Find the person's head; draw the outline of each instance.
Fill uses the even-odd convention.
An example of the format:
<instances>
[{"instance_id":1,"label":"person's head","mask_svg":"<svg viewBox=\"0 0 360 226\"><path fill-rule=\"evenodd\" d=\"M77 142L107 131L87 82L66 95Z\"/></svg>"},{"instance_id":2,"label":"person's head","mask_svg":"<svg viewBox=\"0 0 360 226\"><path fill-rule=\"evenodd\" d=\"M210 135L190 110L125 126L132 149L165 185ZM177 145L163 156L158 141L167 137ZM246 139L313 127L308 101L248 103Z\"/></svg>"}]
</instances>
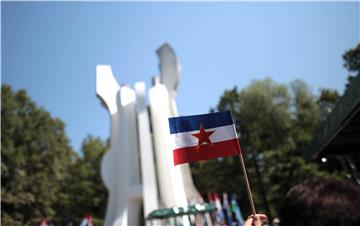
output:
<instances>
[{"instance_id":1,"label":"person's head","mask_svg":"<svg viewBox=\"0 0 360 226\"><path fill-rule=\"evenodd\" d=\"M360 226L360 187L348 182L340 181L334 181L322 178L314 178L305 181L289 190L284 199L280 208L279 214L280 222L280 226Z\"/></svg>"}]
</instances>

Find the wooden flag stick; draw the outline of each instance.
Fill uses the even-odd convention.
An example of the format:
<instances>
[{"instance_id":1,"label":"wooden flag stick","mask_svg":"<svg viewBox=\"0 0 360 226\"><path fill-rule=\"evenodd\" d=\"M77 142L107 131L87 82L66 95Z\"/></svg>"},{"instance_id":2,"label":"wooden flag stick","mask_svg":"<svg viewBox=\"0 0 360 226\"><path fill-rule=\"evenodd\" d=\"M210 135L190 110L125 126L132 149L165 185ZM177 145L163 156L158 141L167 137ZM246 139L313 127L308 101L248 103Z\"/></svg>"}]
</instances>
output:
<instances>
[{"instance_id":1,"label":"wooden flag stick","mask_svg":"<svg viewBox=\"0 0 360 226\"><path fill-rule=\"evenodd\" d=\"M250 187L249 181L248 179L245 165L242 154L240 153L239 155L240 161L242 168L245 179L247 191L251 207L253 216L255 216L256 212L254 203Z\"/></svg>"}]
</instances>

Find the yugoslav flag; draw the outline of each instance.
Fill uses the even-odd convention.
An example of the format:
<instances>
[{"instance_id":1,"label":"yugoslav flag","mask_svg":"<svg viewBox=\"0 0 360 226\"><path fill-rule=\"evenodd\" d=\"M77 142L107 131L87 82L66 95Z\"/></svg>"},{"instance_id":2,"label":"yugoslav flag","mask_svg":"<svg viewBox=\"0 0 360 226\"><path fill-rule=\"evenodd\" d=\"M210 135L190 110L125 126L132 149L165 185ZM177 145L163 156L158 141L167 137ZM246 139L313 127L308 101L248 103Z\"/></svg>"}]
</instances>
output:
<instances>
[{"instance_id":1,"label":"yugoslav flag","mask_svg":"<svg viewBox=\"0 0 360 226\"><path fill-rule=\"evenodd\" d=\"M233 194L231 198L231 209L235 214L237 222L237 225L239 226L243 226L244 222L240 208L236 200L236 196Z\"/></svg>"},{"instance_id":2,"label":"yugoslav flag","mask_svg":"<svg viewBox=\"0 0 360 226\"><path fill-rule=\"evenodd\" d=\"M240 147L231 113L229 110L224 112L219 112L207 114L169 118L170 131L171 135L175 141L175 146L173 152L175 165L190 162L234 155L240 154Z\"/></svg>"},{"instance_id":3,"label":"yugoslav flag","mask_svg":"<svg viewBox=\"0 0 360 226\"><path fill-rule=\"evenodd\" d=\"M223 195L223 204L224 212L226 212L226 219L227 225L231 226L233 225L232 216L231 210L229 204L228 200L228 196L227 193L224 192Z\"/></svg>"},{"instance_id":4,"label":"yugoslav flag","mask_svg":"<svg viewBox=\"0 0 360 226\"><path fill-rule=\"evenodd\" d=\"M224 225L225 221L225 219L222 206L217 192L214 192L214 197L215 203L217 210L217 221L221 224L219 225Z\"/></svg>"}]
</instances>

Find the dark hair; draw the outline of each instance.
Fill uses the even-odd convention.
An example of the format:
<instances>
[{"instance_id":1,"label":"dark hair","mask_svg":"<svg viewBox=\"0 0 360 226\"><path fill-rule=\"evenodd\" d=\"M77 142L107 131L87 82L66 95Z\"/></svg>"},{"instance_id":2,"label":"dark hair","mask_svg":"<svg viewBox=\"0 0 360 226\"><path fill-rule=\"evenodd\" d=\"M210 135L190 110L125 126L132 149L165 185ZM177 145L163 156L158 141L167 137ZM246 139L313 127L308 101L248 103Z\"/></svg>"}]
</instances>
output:
<instances>
[{"instance_id":1,"label":"dark hair","mask_svg":"<svg viewBox=\"0 0 360 226\"><path fill-rule=\"evenodd\" d=\"M335 181L323 178L313 178L293 187L286 195L281 205L279 213L280 222L280 226L360 226L360 187L345 181Z\"/></svg>"}]
</instances>

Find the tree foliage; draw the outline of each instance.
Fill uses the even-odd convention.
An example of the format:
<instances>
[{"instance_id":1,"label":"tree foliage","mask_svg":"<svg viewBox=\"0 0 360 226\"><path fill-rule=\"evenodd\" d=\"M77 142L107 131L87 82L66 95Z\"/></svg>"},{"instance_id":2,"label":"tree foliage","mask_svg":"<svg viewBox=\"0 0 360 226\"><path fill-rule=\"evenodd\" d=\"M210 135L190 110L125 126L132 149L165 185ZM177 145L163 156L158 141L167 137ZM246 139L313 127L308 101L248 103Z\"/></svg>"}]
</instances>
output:
<instances>
[{"instance_id":1,"label":"tree foliage","mask_svg":"<svg viewBox=\"0 0 360 226\"><path fill-rule=\"evenodd\" d=\"M348 83L350 83L353 77L358 76L360 75L360 42L356 47L347 51L343 56L344 62L345 60L344 66L350 73L350 75L348 77Z\"/></svg>"},{"instance_id":2,"label":"tree foliage","mask_svg":"<svg viewBox=\"0 0 360 226\"><path fill-rule=\"evenodd\" d=\"M336 92L331 90L322 91L320 98L312 94L305 82L299 80L291 82L289 86L279 84L268 78L263 80L252 81L251 85L240 91L235 87L223 93L215 110L219 111L231 110L234 117L249 175L253 188L254 197L260 211L269 210L268 214L274 216L281 199L290 187L307 177L313 175L323 175L328 174L321 170L318 164L305 162L302 154L321 122L321 105L325 102L334 103L337 99ZM215 160L191 164L195 182L202 194L209 190L237 193L244 207L245 212L250 213L238 157L225 158L220 161Z\"/></svg>"},{"instance_id":3,"label":"tree foliage","mask_svg":"<svg viewBox=\"0 0 360 226\"><path fill-rule=\"evenodd\" d=\"M110 145L97 137L89 136L83 141L82 148L82 158L78 157L77 161L69 167L69 177L66 178L66 186L63 187L63 192L67 201L63 207L59 206L59 214L68 222L72 222L79 223L84 214L88 213L93 216L95 225L102 225L105 214L106 206L107 191L102 182L100 174L100 166L102 157Z\"/></svg>"},{"instance_id":4,"label":"tree foliage","mask_svg":"<svg viewBox=\"0 0 360 226\"><path fill-rule=\"evenodd\" d=\"M335 90L327 89L321 89L321 92L319 97L317 101L317 103L319 106L321 113L321 120L325 120L326 118L335 106L335 105L340 98L340 97L339 93Z\"/></svg>"},{"instance_id":5,"label":"tree foliage","mask_svg":"<svg viewBox=\"0 0 360 226\"><path fill-rule=\"evenodd\" d=\"M57 226L70 222L78 224L85 213L91 213L94 217L95 224L101 225L106 207L106 191L100 178L100 160L108 146L107 142L102 141L98 138L88 136L83 143L81 156L74 152L70 146L64 130L65 125L61 120L52 117L49 113L35 105L23 90L15 92L7 85L3 85L1 91L1 113L2 117L1 130L1 203L2 208L1 215L2 225L14 226L19 225L37 225L43 217L52 220Z\"/></svg>"},{"instance_id":6,"label":"tree foliage","mask_svg":"<svg viewBox=\"0 0 360 226\"><path fill-rule=\"evenodd\" d=\"M74 154L70 146L64 130L64 125L59 119L53 118L43 109L36 106L28 97L25 91L21 91L14 93L9 86L2 86L1 111L2 118L1 129L1 178L2 182L1 193L1 201L2 209L1 216L3 225L34 225L38 223L41 217L55 217L56 213L55 207L61 196L61 184L63 184L68 174L67 169L73 160Z\"/></svg>"}]
</instances>

